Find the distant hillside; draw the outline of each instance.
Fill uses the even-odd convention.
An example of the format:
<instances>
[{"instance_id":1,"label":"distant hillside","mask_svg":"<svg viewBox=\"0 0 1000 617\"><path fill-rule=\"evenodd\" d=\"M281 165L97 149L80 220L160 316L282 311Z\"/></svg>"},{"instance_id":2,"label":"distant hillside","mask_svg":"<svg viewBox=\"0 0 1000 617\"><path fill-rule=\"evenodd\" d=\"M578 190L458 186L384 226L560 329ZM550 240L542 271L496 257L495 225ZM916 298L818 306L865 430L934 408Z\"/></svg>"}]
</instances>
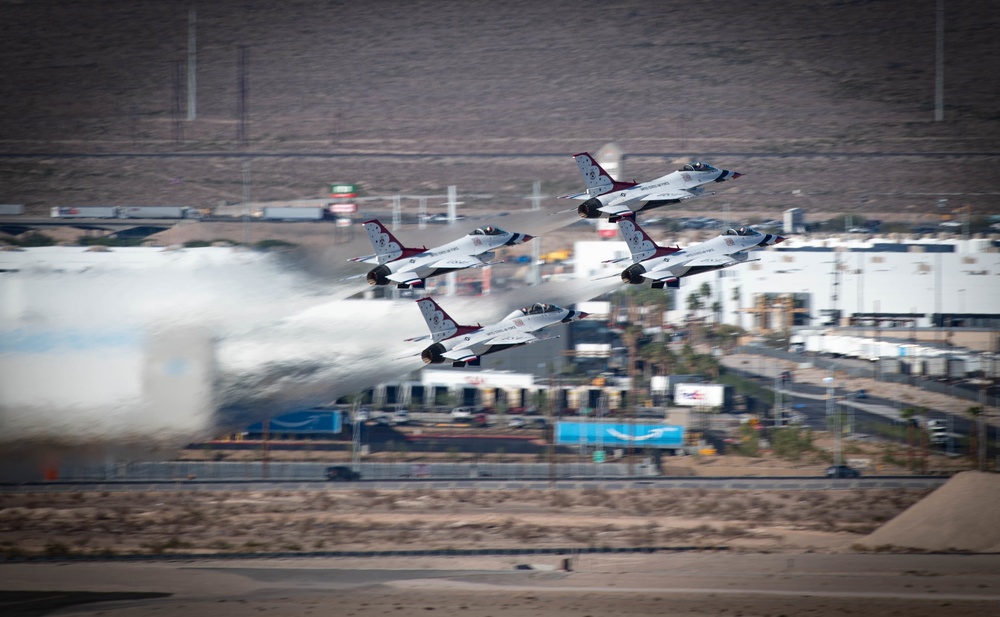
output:
<instances>
[{"instance_id":1,"label":"distant hillside","mask_svg":"<svg viewBox=\"0 0 1000 617\"><path fill-rule=\"evenodd\" d=\"M386 2L216 2L197 7L197 118L187 122L188 8L149 0L70 4L10 3L0 4L0 18L7 26L0 50L5 70L0 109L0 202L27 203L35 213L58 204L180 204L201 206L243 199L245 177L255 200L321 197L328 182L358 182L368 194L437 194L453 183L467 192L491 193L502 210L525 207L532 182L540 179L547 196L575 190L581 182L570 155L615 141L630 155L624 173L645 180L694 157L747 173L745 179L701 207L715 212L726 202L736 211L799 207L819 212L910 212L916 217L934 215L938 197L947 195L947 208L969 205L976 212L1000 212L1000 116L997 112L1000 6L988 0L945 3L945 122L934 122L935 1L901 7L894 2L760 0L715 6L676 2ZM105 158L19 157L30 153L110 155Z\"/></svg>"}]
</instances>

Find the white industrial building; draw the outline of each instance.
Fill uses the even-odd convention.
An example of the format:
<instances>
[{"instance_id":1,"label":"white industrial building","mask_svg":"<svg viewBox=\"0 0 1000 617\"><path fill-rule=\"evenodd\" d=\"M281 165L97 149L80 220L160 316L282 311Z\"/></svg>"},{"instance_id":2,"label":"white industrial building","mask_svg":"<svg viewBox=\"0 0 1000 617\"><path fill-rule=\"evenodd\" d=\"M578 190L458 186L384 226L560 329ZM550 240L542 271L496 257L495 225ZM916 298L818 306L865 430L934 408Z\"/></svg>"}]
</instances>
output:
<instances>
[{"instance_id":1,"label":"white industrial building","mask_svg":"<svg viewBox=\"0 0 1000 617\"><path fill-rule=\"evenodd\" d=\"M1000 253L990 239L955 240L867 237L860 239L848 237L812 238L789 238L782 244L752 253L756 261L682 279L677 299L667 317L673 323L688 316L688 295L699 292L705 282L711 287L711 297L702 301L705 308L718 301L722 310L715 316L709 307L699 311L699 316L716 317L724 322L750 329L765 311L760 307L774 304L781 296L794 300L795 323L809 325L861 323L866 319L881 327L955 325L996 329L1000 308ZM606 276L629 265L627 261L608 265L605 261L629 256L624 241L588 241L575 243L576 277L585 279ZM676 245L679 239L652 234L660 245Z\"/></svg>"}]
</instances>

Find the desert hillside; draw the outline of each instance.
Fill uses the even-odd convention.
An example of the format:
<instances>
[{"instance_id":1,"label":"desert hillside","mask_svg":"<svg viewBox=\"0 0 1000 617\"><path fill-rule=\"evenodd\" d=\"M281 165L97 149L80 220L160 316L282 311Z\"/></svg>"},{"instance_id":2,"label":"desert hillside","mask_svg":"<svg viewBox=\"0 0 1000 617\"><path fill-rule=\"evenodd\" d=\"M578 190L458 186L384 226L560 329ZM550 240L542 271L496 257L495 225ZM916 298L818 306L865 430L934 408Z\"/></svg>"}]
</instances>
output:
<instances>
[{"instance_id":1,"label":"desert hillside","mask_svg":"<svg viewBox=\"0 0 1000 617\"><path fill-rule=\"evenodd\" d=\"M527 207L532 182L540 180L549 197L579 189L580 177L570 155L615 141L628 155L623 175L646 180L694 158L748 174L717 198L699 203L711 215L727 205L736 213L802 207L819 219L830 213L905 213L912 219L937 217L936 199L947 194L947 208L970 206L975 213L1000 212L995 195L1000 175L1000 120L995 109L1000 51L995 42L1000 6L987 0L946 3L944 27L944 121L935 123L935 2L923 2L903 10L889 2L785 2L769 0L728 4L723 10L676 2L514 2L412 3L216 2L197 6L196 117L188 121L188 8L159 2L2 3L0 18L7 26L0 53L6 71L0 106L0 202L28 204L33 212L65 204L177 204L207 206L244 199L244 178L255 201L322 197L329 182L357 182L366 195L439 194L451 183L468 193L493 196L466 203L505 210Z\"/></svg>"}]
</instances>

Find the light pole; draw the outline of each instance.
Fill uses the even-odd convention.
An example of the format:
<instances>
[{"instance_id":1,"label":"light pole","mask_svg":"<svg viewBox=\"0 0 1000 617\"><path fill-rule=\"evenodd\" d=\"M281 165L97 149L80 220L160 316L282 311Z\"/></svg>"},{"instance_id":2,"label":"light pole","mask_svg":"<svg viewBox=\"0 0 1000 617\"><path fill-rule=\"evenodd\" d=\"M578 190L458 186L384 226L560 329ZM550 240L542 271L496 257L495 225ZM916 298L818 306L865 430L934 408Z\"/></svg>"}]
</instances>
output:
<instances>
[{"instance_id":1,"label":"light pole","mask_svg":"<svg viewBox=\"0 0 1000 617\"><path fill-rule=\"evenodd\" d=\"M774 412L774 427L781 427L783 422L783 407L782 392L783 382L781 366L777 361L775 362L778 364L775 375L775 389Z\"/></svg>"},{"instance_id":2,"label":"light pole","mask_svg":"<svg viewBox=\"0 0 1000 617\"><path fill-rule=\"evenodd\" d=\"M827 387L827 407L826 412L828 425L834 433L834 466L840 466L842 461L841 452L841 433L839 415L835 410L835 402L834 398L835 392L835 379L831 376L827 376L823 380Z\"/></svg>"}]
</instances>

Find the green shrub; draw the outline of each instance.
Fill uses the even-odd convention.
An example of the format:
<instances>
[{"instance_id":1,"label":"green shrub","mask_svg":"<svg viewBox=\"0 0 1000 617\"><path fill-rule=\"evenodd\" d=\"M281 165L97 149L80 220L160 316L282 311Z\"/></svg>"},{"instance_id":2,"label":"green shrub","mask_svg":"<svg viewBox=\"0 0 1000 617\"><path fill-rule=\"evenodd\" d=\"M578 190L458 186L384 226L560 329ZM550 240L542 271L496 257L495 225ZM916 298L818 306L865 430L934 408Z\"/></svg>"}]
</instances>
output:
<instances>
[{"instance_id":1,"label":"green shrub","mask_svg":"<svg viewBox=\"0 0 1000 617\"><path fill-rule=\"evenodd\" d=\"M297 247L297 244L281 240L273 239L266 239L258 242L253 245L255 249L262 250L281 249L285 249Z\"/></svg>"}]
</instances>

